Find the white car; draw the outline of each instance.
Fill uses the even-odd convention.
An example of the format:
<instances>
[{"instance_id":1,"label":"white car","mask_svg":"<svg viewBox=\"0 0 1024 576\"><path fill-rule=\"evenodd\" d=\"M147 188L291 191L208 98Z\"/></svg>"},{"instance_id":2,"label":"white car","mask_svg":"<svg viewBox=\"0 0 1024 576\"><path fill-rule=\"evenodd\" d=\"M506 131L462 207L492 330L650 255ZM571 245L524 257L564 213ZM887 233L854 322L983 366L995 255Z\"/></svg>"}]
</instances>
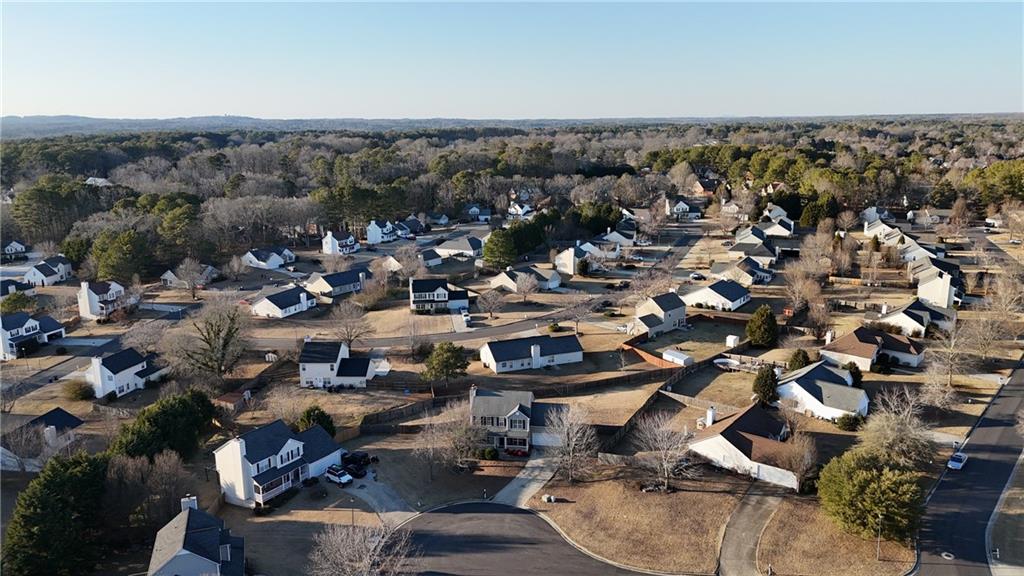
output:
<instances>
[{"instance_id":1,"label":"white car","mask_svg":"<svg viewBox=\"0 0 1024 576\"><path fill-rule=\"evenodd\" d=\"M954 470L959 470L963 468L967 461L968 457L965 453L961 452L957 452L952 455L947 463L947 468Z\"/></svg>"},{"instance_id":2,"label":"white car","mask_svg":"<svg viewBox=\"0 0 1024 576\"><path fill-rule=\"evenodd\" d=\"M637 240L635 244L642 247L651 246L651 243L652 244L650 240Z\"/></svg>"},{"instance_id":3,"label":"white car","mask_svg":"<svg viewBox=\"0 0 1024 576\"><path fill-rule=\"evenodd\" d=\"M701 281L706 279L706 278L703 274L696 272L694 272L689 275L690 280L695 281Z\"/></svg>"},{"instance_id":4,"label":"white car","mask_svg":"<svg viewBox=\"0 0 1024 576\"><path fill-rule=\"evenodd\" d=\"M1016 245L1020 245L1022 244L1022 240L1018 239L1013 239L1009 241L1009 244Z\"/></svg>"},{"instance_id":5,"label":"white car","mask_svg":"<svg viewBox=\"0 0 1024 576\"><path fill-rule=\"evenodd\" d=\"M637 255L631 255L629 258L630 260L643 262L645 260L643 256Z\"/></svg>"},{"instance_id":6,"label":"white car","mask_svg":"<svg viewBox=\"0 0 1024 576\"><path fill-rule=\"evenodd\" d=\"M326 481L335 483L344 486L349 484L354 481L353 477L349 474L340 466L336 465L332 465L326 470L325 477Z\"/></svg>"}]
</instances>

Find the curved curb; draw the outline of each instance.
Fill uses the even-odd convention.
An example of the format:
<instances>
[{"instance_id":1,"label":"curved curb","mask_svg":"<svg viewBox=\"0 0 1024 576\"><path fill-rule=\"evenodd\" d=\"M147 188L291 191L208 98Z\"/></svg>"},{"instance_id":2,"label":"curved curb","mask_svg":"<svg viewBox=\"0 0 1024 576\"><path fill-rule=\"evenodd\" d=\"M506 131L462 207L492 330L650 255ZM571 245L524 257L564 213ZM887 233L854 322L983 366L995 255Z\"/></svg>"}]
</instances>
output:
<instances>
[{"instance_id":1,"label":"curved curb","mask_svg":"<svg viewBox=\"0 0 1024 576\"><path fill-rule=\"evenodd\" d=\"M425 514L447 508L467 504L484 504L528 512L538 517L548 524L564 541L582 553L602 563L627 571L654 576L717 576L717 573L676 572L678 573L661 572L630 566L611 560L596 554L571 539L551 518L539 511L529 508L524 508L495 502L488 500L473 499L452 502L438 505L418 513L400 523L397 527L403 526Z\"/></svg>"}]
</instances>

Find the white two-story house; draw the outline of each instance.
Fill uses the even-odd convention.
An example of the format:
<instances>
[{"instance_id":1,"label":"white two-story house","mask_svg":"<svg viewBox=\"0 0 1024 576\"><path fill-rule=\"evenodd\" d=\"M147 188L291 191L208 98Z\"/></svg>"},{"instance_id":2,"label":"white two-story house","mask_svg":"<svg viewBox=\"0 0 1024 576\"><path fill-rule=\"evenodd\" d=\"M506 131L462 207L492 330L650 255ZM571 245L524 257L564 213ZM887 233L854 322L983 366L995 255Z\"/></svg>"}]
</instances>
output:
<instances>
[{"instance_id":1,"label":"white two-story house","mask_svg":"<svg viewBox=\"0 0 1024 576\"><path fill-rule=\"evenodd\" d=\"M360 245L356 239L351 233L344 231L339 232L336 234L332 231L328 231L322 239L322 251L324 254L337 255L344 255L356 252L360 249Z\"/></svg>"},{"instance_id":2,"label":"white two-story house","mask_svg":"<svg viewBox=\"0 0 1024 576\"><path fill-rule=\"evenodd\" d=\"M458 310L469 307L469 300L468 291L452 286L443 278L415 279L410 277L409 284L410 310L417 312L428 312L432 313L438 311L447 312L451 310Z\"/></svg>"},{"instance_id":3,"label":"white two-story house","mask_svg":"<svg viewBox=\"0 0 1024 576\"><path fill-rule=\"evenodd\" d=\"M635 317L628 328L630 334L635 335L643 334L651 338L676 329L684 325L686 316L686 305L676 292L668 292L647 299L635 308Z\"/></svg>"},{"instance_id":4,"label":"white two-story house","mask_svg":"<svg viewBox=\"0 0 1024 576\"><path fill-rule=\"evenodd\" d=\"M92 357L90 366L86 371L86 381L93 387L95 398L101 398L113 392L118 398L133 391L143 389L147 382L156 382L169 371L169 367L160 365L156 362L157 357L154 353L144 357L133 348L127 348L105 357Z\"/></svg>"},{"instance_id":5,"label":"white two-story house","mask_svg":"<svg viewBox=\"0 0 1024 576\"><path fill-rule=\"evenodd\" d=\"M699 208L692 201L688 201L683 196L665 197L665 214L677 220L695 220L700 218L701 213Z\"/></svg>"},{"instance_id":6,"label":"white two-story house","mask_svg":"<svg viewBox=\"0 0 1024 576\"><path fill-rule=\"evenodd\" d=\"M50 286L60 282L65 281L71 278L73 271L72 263L62 255L52 257L48 258L41 261L27 271L23 278L24 282L36 286Z\"/></svg>"},{"instance_id":7,"label":"white two-story house","mask_svg":"<svg viewBox=\"0 0 1024 576\"><path fill-rule=\"evenodd\" d=\"M107 319L116 310L133 304L126 295L124 287L114 281L106 282L82 282L77 297L80 317L93 320Z\"/></svg>"},{"instance_id":8,"label":"white two-story house","mask_svg":"<svg viewBox=\"0 0 1024 576\"><path fill-rule=\"evenodd\" d=\"M35 318L24 312L18 312L13 314L0 316L0 341L0 359L11 360L36 349L41 345L65 336L65 327L50 316Z\"/></svg>"},{"instance_id":9,"label":"white two-story house","mask_svg":"<svg viewBox=\"0 0 1024 576\"><path fill-rule=\"evenodd\" d=\"M365 388L367 382L373 378L374 373L370 358L351 358L349 347L345 342L333 341L317 341L305 340L299 358L299 371L300 383L303 387L314 388L325 388L337 386Z\"/></svg>"},{"instance_id":10,"label":"white two-story house","mask_svg":"<svg viewBox=\"0 0 1024 576\"><path fill-rule=\"evenodd\" d=\"M366 228L366 243L373 245L393 241L397 239L397 232L394 226L390 221L384 220L371 220Z\"/></svg>"},{"instance_id":11,"label":"white two-story house","mask_svg":"<svg viewBox=\"0 0 1024 576\"><path fill-rule=\"evenodd\" d=\"M219 476L221 490L227 503L252 508L264 505L274 497L306 479L323 475L329 466L340 464L344 450L319 424L297 434L280 419L225 442L214 451L216 468Z\"/></svg>"},{"instance_id":12,"label":"white two-story house","mask_svg":"<svg viewBox=\"0 0 1024 576\"><path fill-rule=\"evenodd\" d=\"M295 254L286 247L277 246L264 249L258 248L251 249L242 256L243 263L252 268L268 270L273 270L281 267L281 266L295 262L296 258Z\"/></svg>"},{"instance_id":13,"label":"white two-story house","mask_svg":"<svg viewBox=\"0 0 1024 576\"><path fill-rule=\"evenodd\" d=\"M24 243L17 240L12 240L3 246L3 253L9 255L24 254L27 249L27 245Z\"/></svg>"}]
</instances>

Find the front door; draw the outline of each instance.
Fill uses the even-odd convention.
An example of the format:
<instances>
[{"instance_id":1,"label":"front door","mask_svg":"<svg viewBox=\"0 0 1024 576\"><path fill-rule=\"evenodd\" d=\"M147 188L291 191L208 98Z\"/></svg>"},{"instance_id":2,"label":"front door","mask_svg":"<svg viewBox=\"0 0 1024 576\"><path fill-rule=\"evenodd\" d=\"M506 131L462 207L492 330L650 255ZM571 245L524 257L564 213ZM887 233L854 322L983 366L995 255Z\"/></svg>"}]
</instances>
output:
<instances>
[{"instance_id":1,"label":"front door","mask_svg":"<svg viewBox=\"0 0 1024 576\"><path fill-rule=\"evenodd\" d=\"M291 472L291 480L293 484L298 483L300 480L300 470L297 468Z\"/></svg>"}]
</instances>

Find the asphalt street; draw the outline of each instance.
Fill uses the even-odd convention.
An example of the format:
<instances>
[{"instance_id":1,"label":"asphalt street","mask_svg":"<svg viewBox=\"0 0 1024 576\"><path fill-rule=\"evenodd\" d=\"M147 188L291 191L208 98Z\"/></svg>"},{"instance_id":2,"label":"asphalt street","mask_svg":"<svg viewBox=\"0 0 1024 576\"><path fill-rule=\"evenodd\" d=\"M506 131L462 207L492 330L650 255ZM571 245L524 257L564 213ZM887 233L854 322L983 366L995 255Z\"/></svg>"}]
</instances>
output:
<instances>
[{"instance_id":1,"label":"asphalt street","mask_svg":"<svg viewBox=\"0 0 1024 576\"><path fill-rule=\"evenodd\" d=\"M527 511L492 503L474 503L453 506L420 515L404 526L412 532L413 542L419 553L413 566L421 575L498 576L504 575L525 576L596 576L637 574L601 562L581 552L567 542L541 518Z\"/></svg>"},{"instance_id":2,"label":"asphalt street","mask_svg":"<svg viewBox=\"0 0 1024 576\"><path fill-rule=\"evenodd\" d=\"M1010 380L990 405L963 449L970 459L961 471L948 471L938 485L928 504L920 535L921 566L920 574L928 576L989 576L986 539L987 524L997 505L1002 492L1024 447L1024 441L1015 428L1016 415L1024 405L1024 360L1016 368Z\"/></svg>"}]
</instances>

